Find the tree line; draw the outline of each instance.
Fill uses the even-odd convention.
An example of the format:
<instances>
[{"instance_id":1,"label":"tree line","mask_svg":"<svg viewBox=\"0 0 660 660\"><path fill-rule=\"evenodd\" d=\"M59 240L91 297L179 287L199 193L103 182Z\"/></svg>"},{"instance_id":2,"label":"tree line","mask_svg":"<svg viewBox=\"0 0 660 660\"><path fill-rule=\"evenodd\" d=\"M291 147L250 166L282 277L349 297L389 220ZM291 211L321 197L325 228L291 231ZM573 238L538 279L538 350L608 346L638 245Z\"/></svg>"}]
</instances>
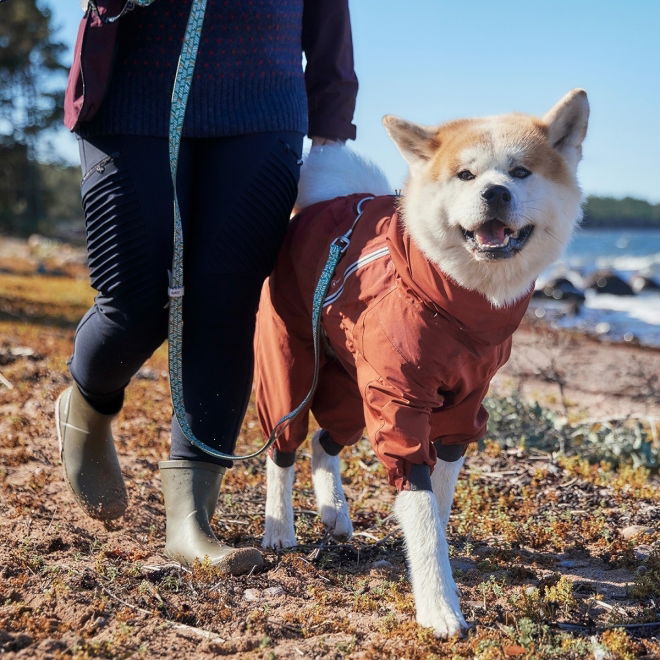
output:
<instances>
[{"instance_id":1,"label":"tree line","mask_svg":"<svg viewBox=\"0 0 660 660\"><path fill-rule=\"evenodd\" d=\"M660 204L652 204L647 201L631 197L626 197L619 199L611 197L589 196L586 201L584 208L583 228L650 228L660 229Z\"/></svg>"}]
</instances>

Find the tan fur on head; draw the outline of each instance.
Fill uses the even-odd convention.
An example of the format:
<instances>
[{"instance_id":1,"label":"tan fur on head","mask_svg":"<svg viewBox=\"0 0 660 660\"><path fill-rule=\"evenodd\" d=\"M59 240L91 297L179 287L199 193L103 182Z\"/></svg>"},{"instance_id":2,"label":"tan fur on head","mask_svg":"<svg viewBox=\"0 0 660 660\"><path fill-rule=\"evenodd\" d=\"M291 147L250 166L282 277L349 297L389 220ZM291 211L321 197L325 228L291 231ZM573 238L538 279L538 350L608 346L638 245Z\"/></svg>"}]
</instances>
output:
<instances>
[{"instance_id":1,"label":"tan fur on head","mask_svg":"<svg viewBox=\"0 0 660 660\"><path fill-rule=\"evenodd\" d=\"M560 255L581 215L581 192L577 183L576 172L587 127L589 108L584 90L572 90L541 118L520 114L453 121L435 128L417 125L391 116L384 117L383 124L411 168L402 201L404 220L412 238L431 260L463 287L482 292L497 308L512 303L527 292L538 275ZM471 250L465 235L472 236L493 220L492 211L484 199L485 191L495 186L506 188L512 200L496 219L506 225L506 230L515 238L534 228L520 250L509 258L491 258L487 252Z\"/></svg>"}]
</instances>

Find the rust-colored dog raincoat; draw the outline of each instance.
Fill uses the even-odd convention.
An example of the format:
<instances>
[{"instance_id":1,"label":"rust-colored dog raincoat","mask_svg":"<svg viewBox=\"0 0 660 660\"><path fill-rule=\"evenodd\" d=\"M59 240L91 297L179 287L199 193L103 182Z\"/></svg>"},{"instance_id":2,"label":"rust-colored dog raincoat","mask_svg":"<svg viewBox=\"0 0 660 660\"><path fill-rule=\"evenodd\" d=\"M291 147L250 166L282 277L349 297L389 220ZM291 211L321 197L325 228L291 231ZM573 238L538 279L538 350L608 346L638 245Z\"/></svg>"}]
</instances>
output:
<instances>
[{"instance_id":1,"label":"rust-colored dog raincoat","mask_svg":"<svg viewBox=\"0 0 660 660\"><path fill-rule=\"evenodd\" d=\"M368 200L352 235L350 246L339 263L324 303L322 318L324 345L318 387L310 409L335 443L346 446L358 441L365 427L374 450L387 469L390 482L400 490L411 489L410 468L417 463L433 467L437 458L433 443L464 444L480 439L485 434L487 413L481 404L494 374L509 358L512 334L518 326L530 299L531 293L510 307L496 309L479 293L462 288L432 264L412 242L396 211L395 197L385 196ZM330 243L349 228L357 216L357 203L368 195L362 193L312 205L294 219L273 272L263 287L257 322L255 383L258 412L264 434L268 436L276 423L302 401L312 382L314 361L311 318L313 292L327 258ZM305 439L308 428L308 411L304 411L287 427L275 445L279 452L293 452Z\"/></svg>"}]
</instances>

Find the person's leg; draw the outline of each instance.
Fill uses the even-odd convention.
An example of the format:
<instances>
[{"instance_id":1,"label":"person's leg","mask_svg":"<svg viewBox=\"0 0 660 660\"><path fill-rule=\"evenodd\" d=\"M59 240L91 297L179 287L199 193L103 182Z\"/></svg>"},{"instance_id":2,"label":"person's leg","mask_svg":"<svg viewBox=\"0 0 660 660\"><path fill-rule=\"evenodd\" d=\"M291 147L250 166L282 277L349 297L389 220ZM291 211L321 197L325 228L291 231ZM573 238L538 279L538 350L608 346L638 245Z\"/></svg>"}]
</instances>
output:
<instances>
[{"instance_id":1,"label":"person's leg","mask_svg":"<svg viewBox=\"0 0 660 660\"><path fill-rule=\"evenodd\" d=\"M81 392L95 409L108 414L117 412L121 406L124 388L143 363L164 340L167 333L167 290L172 251L172 192L166 139L137 136L104 136L81 141L81 159L84 173L81 189L85 219L91 283L98 293L93 306L78 325L70 367L71 373ZM183 144L180 171L187 171L187 150ZM179 192L183 207L187 207L186 185L180 185Z\"/></svg>"},{"instance_id":2,"label":"person's leg","mask_svg":"<svg viewBox=\"0 0 660 660\"><path fill-rule=\"evenodd\" d=\"M198 141L194 148L193 203L185 235L186 244L184 261L183 390L187 420L196 437L213 447L229 453L233 451L250 394L253 365L253 339L256 311L262 282L271 270L288 225L289 216L296 194L302 135L257 134L237 137ZM167 514L166 552L185 564L204 557L234 573L247 572L263 562L259 551L251 548L233 549L219 542L208 524L214 512L225 466L231 464L205 454L187 440L173 417L171 459L160 463ZM198 487L200 480L213 468L220 475L210 495Z\"/></svg>"},{"instance_id":3,"label":"person's leg","mask_svg":"<svg viewBox=\"0 0 660 660\"><path fill-rule=\"evenodd\" d=\"M250 135L199 141L194 150L193 204L190 226L186 236L183 352L183 387L188 421L195 435L208 444L225 452L233 451L250 395L253 369L253 340L256 312L262 283L273 268L278 251L287 229L291 210L296 196L302 135L295 133L262 133ZM171 458L198 460L230 465L205 454L186 439L177 422L173 420Z\"/></svg>"},{"instance_id":4,"label":"person's leg","mask_svg":"<svg viewBox=\"0 0 660 660\"><path fill-rule=\"evenodd\" d=\"M79 503L89 515L103 519L115 518L123 514L127 504L126 492L111 432L111 421L122 405L124 388L132 376L164 338L166 333L167 270L171 256L172 213L166 139L128 136L104 136L79 142L83 175L81 190L85 217L91 284L98 292L94 304L81 321L76 332L73 356L69 363L74 382L58 399L56 406L56 425L66 479Z\"/></svg>"}]
</instances>

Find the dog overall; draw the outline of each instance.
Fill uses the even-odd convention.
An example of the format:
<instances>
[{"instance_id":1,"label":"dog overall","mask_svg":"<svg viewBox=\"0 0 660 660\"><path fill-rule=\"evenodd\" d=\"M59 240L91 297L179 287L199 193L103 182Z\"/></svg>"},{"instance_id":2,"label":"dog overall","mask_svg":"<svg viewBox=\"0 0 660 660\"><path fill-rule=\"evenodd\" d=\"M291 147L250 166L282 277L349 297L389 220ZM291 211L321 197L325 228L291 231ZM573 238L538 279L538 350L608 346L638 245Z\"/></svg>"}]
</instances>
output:
<instances>
[{"instance_id":1,"label":"dog overall","mask_svg":"<svg viewBox=\"0 0 660 660\"><path fill-rule=\"evenodd\" d=\"M356 224L349 247L337 267L322 307L322 353L318 387L309 408L335 445L346 446L357 442L365 429L375 452L386 468L390 483L400 491L427 487L418 480L416 466L435 466L437 448L453 445L460 449L484 436L488 414L482 404L493 375L509 358L512 336L527 307L532 292L510 307L494 308L480 293L460 287L427 259L410 238L397 211L395 196L380 196L365 202L363 215ZM329 244L353 225L360 200L369 195L357 194L309 206L293 220L275 268L262 290L255 341L255 380L257 407L263 432L266 438L280 418L302 402L313 380L314 363L311 317L313 292L328 255ZM280 435L270 454L279 465L287 464L308 433L308 410L303 411Z\"/></svg>"}]
</instances>

